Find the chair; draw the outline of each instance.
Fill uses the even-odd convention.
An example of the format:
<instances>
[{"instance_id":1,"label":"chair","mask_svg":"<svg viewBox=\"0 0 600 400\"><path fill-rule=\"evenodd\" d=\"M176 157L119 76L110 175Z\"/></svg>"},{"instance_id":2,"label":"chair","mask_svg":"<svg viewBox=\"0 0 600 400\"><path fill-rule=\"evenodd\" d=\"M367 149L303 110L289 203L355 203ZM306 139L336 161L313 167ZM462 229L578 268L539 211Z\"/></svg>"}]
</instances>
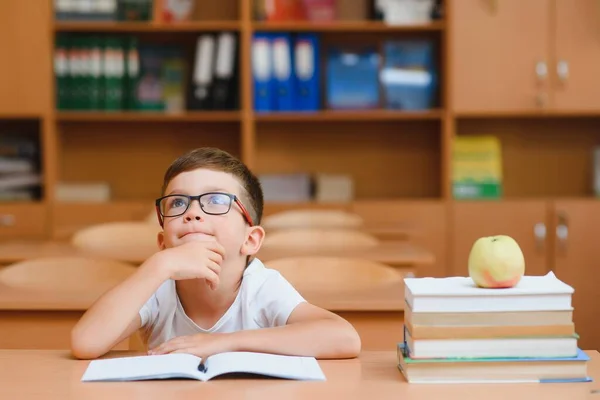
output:
<instances>
[{"instance_id":1,"label":"chair","mask_svg":"<svg viewBox=\"0 0 600 400\"><path fill-rule=\"evenodd\" d=\"M360 216L340 210L300 209L280 212L267 216L263 219L262 226L267 230L299 228L338 228L355 229L363 226L363 221Z\"/></svg>"},{"instance_id":2,"label":"chair","mask_svg":"<svg viewBox=\"0 0 600 400\"><path fill-rule=\"evenodd\" d=\"M43 302L52 299L60 300L65 304L76 303L81 301L90 302L94 301L107 291L126 279L138 269L131 264L113 260L91 258L82 256L71 256L69 257L47 257L31 259L12 264L0 270L0 288L13 289L25 298L32 299ZM38 332L16 332L22 336L20 348L68 348L68 333L76 321L72 318L79 318L78 314L74 314L81 310L73 311L69 310L66 314L59 314L63 308L54 310L43 308L52 313L44 319L44 324L49 325L42 333L54 332L51 336L37 338ZM124 341L116 345L114 349L144 350L144 343L137 331ZM39 322L40 311L27 317ZM24 322L27 318L23 318L18 321ZM10 334L7 340L11 343Z\"/></svg>"},{"instance_id":3,"label":"chair","mask_svg":"<svg viewBox=\"0 0 600 400\"><path fill-rule=\"evenodd\" d=\"M268 268L278 270L298 291L319 292L330 294L361 291L372 289L385 285L396 283L403 280L403 275L393 268L377 262L361 259L341 257L307 256L305 257L289 257L270 261L266 264Z\"/></svg>"},{"instance_id":4,"label":"chair","mask_svg":"<svg viewBox=\"0 0 600 400\"><path fill-rule=\"evenodd\" d=\"M66 295L68 292L94 294L100 295L134 273L137 268L130 264L112 260L96 259L80 256L73 256L69 257L50 257L30 259L12 264L0 270L0 284L18 289L37 291L53 291Z\"/></svg>"},{"instance_id":5,"label":"chair","mask_svg":"<svg viewBox=\"0 0 600 400\"><path fill-rule=\"evenodd\" d=\"M283 247L288 247L313 249L334 248L336 249L348 247L372 247L379 244L379 240L373 236L360 231L337 228L333 229L291 229L279 230L266 234L263 244L264 248Z\"/></svg>"},{"instance_id":6,"label":"chair","mask_svg":"<svg viewBox=\"0 0 600 400\"><path fill-rule=\"evenodd\" d=\"M101 224L89 226L76 232L71 239L71 244L83 253L91 256L111 259L135 263L141 263L159 250L157 243L157 235L160 229L157 223L156 227L144 222L110 222Z\"/></svg>"}]
</instances>

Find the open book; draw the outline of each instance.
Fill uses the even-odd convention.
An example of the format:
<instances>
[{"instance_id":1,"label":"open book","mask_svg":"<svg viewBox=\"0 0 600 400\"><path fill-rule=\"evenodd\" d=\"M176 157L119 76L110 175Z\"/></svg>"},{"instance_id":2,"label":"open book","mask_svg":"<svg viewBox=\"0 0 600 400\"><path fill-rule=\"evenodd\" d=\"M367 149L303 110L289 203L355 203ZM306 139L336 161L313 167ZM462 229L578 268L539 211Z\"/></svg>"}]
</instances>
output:
<instances>
[{"instance_id":1,"label":"open book","mask_svg":"<svg viewBox=\"0 0 600 400\"><path fill-rule=\"evenodd\" d=\"M247 374L286 379L301 380L315 380L322 381L326 379L315 357L284 356L263 353L243 352L227 352L214 355L207 358L205 363L201 366L201 358L190 354L173 354L146 356L126 357L91 361L81 380L86 381L126 381L168 379L193 379L203 381L228 374Z\"/></svg>"}]
</instances>

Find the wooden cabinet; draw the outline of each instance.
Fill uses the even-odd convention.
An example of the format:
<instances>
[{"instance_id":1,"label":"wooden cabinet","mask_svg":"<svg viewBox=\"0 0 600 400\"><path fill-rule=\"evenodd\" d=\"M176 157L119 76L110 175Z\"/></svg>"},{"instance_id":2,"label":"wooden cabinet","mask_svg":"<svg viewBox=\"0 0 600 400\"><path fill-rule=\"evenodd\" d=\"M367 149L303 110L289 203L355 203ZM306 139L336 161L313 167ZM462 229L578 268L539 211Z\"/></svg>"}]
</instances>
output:
<instances>
[{"instance_id":1,"label":"wooden cabinet","mask_svg":"<svg viewBox=\"0 0 600 400\"><path fill-rule=\"evenodd\" d=\"M51 99L51 85L52 67L50 49L50 1L37 1L33 2L18 0L1 0L0 5L0 46L3 56L0 65L0 115L22 115L39 116L50 109Z\"/></svg>"},{"instance_id":2,"label":"wooden cabinet","mask_svg":"<svg viewBox=\"0 0 600 400\"><path fill-rule=\"evenodd\" d=\"M574 316L574 321L577 332L580 336L580 348L600 349L600 323L597 308L600 303L599 276L600 246L598 242L600 235L600 202L593 200L556 201L554 206L553 221L554 231L552 237L554 237L554 270L557 277L574 287L575 291L573 298Z\"/></svg>"},{"instance_id":3,"label":"wooden cabinet","mask_svg":"<svg viewBox=\"0 0 600 400\"><path fill-rule=\"evenodd\" d=\"M600 235L600 201L590 200L564 200L548 201L508 200L500 202L455 202L452 206L451 216L452 222L451 249L453 253L452 275L468 276L467 259L473 243L478 237L499 234L506 234L516 239L525 254L527 275L543 275L552 270L561 280L574 287L575 291L573 298L574 320L577 332L580 336L580 347L588 349L600 349L600 328L596 308L600 301L599 280L597 271L600 258L600 246L597 239Z\"/></svg>"},{"instance_id":4,"label":"wooden cabinet","mask_svg":"<svg viewBox=\"0 0 600 400\"><path fill-rule=\"evenodd\" d=\"M25 203L21 204L15 203L8 203L0 206L0 240L14 240L15 238L22 239L38 239L42 238L46 235L47 225L47 210L44 204L38 203Z\"/></svg>"},{"instance_id":5,"label":"wooden cabinet","mask_svg":"<svg viewBox=\"0 0 600 400\"><path fill-rule=\"evenodd\" d=\"M551 0L509 0L495 1L467 0L452 0L447 2L449 7L451 52L450 78L452 83L451 96L454 110L458 112L529 111L538 109L548 101L547 89L548 85L547 76L550 40L548 33L550 21Z\"/></svg>"},{"instance_id":6,"label":"wooden cabinet","mask_svg":"<svg viewBox=\"0 0 600 400\"><path fill-rule=\"evenodd\" d=\"M514 238L519 244L525 256L527 275L545 275L549 270L548 240L546 235L549 210L549 205L546 201L532 200L524 200L512 201L508 200L500 202L454 202L451 214L453 230L451 237L452 261L452 275L468 276L468 257L473 244L479 237L505 234Z\"/></svg>"},{"instance_id":7,"label":"wooden cabinet","mask_svg":"<svg viewBox=\"0 0 600 400\"><path fill-rule=\"evenodd\" d=\"M451 67L453 108L459 113L482 112L518 112L545 111L578 112L600 111L600 82L597 78L597 72L600 68L600 6L596 0L532 0L528 1L512 0L492 1L470 0L449 1L451 22Z\"/></svg>"},{"instance_id":8,"label":"wooden cabinet","mask_svg":"<svg viewBox=\"0 0 600 400\"><path fill-rule=\"evenodd\" d=\"M600 80L597 73L600 69L600 3L596 0L555 0L556 12L555 53L552 65L554 75L553 96L554 108L559 110L574 111L600 111Z\"/></svg>"}]
</instances>

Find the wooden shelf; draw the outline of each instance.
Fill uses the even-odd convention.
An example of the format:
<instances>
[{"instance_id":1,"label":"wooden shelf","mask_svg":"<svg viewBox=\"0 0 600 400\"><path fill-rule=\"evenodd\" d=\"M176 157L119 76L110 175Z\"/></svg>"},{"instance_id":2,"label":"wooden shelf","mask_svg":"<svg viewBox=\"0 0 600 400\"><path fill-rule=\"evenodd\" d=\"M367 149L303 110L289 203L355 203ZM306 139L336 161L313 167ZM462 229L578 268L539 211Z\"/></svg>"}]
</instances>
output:
<instances>
[{"instance_id":1,"label":"wooden shelf","mask_svg":"<svg viewBox=\"0 0 600 400\"><path fill-rule=\"evenodd\" d=\"M600 110L571 111L557 110L530 110L528 111L493 111L495 112L484 111L455 112L453 117L458 118L468 119L487 118L491 119L496 118L565 118L569 117L573 118L588 117L600 117Z\"/></svg>"},{"instance_id":2,"label":"wooden shelf","mask_svg":"<svg viewBox=\"0 0 600 400\"><path fill-rule=\"evenodd\" d=\"M131 32L191 32L231 30L239 30L242 24L238 21L200 21L171 24L162 24L150 22L107 22L85 21L68 22L58 21L54 25L54 31L59 32Z\"/></svg>"},{"instance_id":3,"label":"wooden shelf","mask_svg":"<svg viewBox=\"0 0 600 400\"><path fill-rule=\"evenodd\" d=\"M240 121L242 114L238 111L193 111L177 114L172 114L161 112L104 112L100 111L96 112L92 111L61 111L56 113L56 120L63 122L233 122Z\"/></svg>"},{"instance_id":4,"label":"wooden shelf","mask_svg":"<svg viewBox=\"0 0 600 400\"><path fill-rule=\"evenodd\" d=\"M385 23L374 21L336 21L331 23L297 22L292 21L288 22L257 22L252 24L255 31L301 31L324 32L417 32L442 31L445 27L444 22L438 21L427 24L415 25L386 25Z\"/></svg>"},{"instance_id":5,"label":"wooden shelf","mask_svg":"<svg viewBox=\"0 0 600 400\"><path fill-rule=\"evenodd\" d=\"M408 120L432 120L441 119L443 114L441 110L435 110L416 112L411 112L388 110L367 110L345 111L326 110L314 112L285 112L255 113L255 120L261 122L315 122L338 121L385 121Z\"/></svg>"}]
</instances>

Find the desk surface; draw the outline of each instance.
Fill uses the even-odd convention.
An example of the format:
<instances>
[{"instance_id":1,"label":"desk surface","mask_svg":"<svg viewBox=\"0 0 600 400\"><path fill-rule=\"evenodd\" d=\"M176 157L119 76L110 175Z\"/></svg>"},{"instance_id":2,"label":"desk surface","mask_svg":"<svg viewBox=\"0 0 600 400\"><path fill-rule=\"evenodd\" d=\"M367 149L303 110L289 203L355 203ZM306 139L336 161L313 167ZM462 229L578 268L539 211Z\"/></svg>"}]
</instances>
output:
<instances>
[{"instance_id":1,"label":"desk surface","mask_svg":"<svg viewBox=\"0 0 600 400\"><path fill-rule=\"evenodd\" d=\"M361 248L361 247L337 249L327 248L311 250L311 255L335 256L361 258L383 263L394 266L430 265L435 261L435 257L433 253L408 242L398 241L382 241L380 244L373 246ZM306 255L306 251L300 247L284 247L278 248L265 246L258 252L257 257L266 262L274 259L293 256Z\"/></svg>"},{"instance_id":2,"label":"desk surface","mask_svg":"<svg viewBox=\"0 0 600 400\"><path fill-rule=\"evenodd\" d=\"M331 249L315 250L315 255L341 256L364 258L395 266L408 265L431 265L435 260L433 253L407 242L399 241L383 241L375 247L337 250ZM0 265L6 265L28 259L43 257L83 255L83 253L66 242L42 241L9 241L0 243ZM257 256L263 260L267 261L272 259L296 255L294 248L287 249L263 248ZM134 263L142 263L145 258L140 255L131 255L123 261ZM297 254L306 255L305 251L301 251Z\"/></svg>"},{"instance_id":3,"label":"desk surface","mask_svg":"<svg viewBox=\"0 0 600 400\"><path fill-rule=\"evenodd\" d=\"M513 398L526 399L585 399L591 392L600 388L600 355L596 351L588 352L592 359L588 366L588 371L595 381L590 383L558 384L530 384L426 385L408 384L396 367L396 356L394 351L376 352L363 352L358 359L319 361L327 378L327 382L307 382L280 380L244 379L203 382L184 380L125 382L104 382L84 383L80 380L89 362L72 359L66 350L0 350L0 398L28 400L33 398L56 399L128 399L133 398L145 400L171 398L184 399L215 398L238 398L262 400L269 399L330 399L334 398L355 399L459 399L484 398L488 400ZM135 355L130 352L113 352L108 357Z\"/></svg>"},{"instance_id":4,"label":"desk surface","mask_svg":"<svg viewBox=\"0 0 600 400\"><path fill-rule=\"evenodd\" d=\"M377 290L371 290L359 292L339 293L314 293L303 291L302 295L311 303L331 311L357 311L361 312L374 311L404 311L404 285L401 281L396 283L378 287ZM61 293L36 291L14 288L0 284L0 311L11 310L34 310L38 311L45 310L68 310L72 311L87 310L99 295L83 291L75 293Z\"/></svg>"}]
</instances>

